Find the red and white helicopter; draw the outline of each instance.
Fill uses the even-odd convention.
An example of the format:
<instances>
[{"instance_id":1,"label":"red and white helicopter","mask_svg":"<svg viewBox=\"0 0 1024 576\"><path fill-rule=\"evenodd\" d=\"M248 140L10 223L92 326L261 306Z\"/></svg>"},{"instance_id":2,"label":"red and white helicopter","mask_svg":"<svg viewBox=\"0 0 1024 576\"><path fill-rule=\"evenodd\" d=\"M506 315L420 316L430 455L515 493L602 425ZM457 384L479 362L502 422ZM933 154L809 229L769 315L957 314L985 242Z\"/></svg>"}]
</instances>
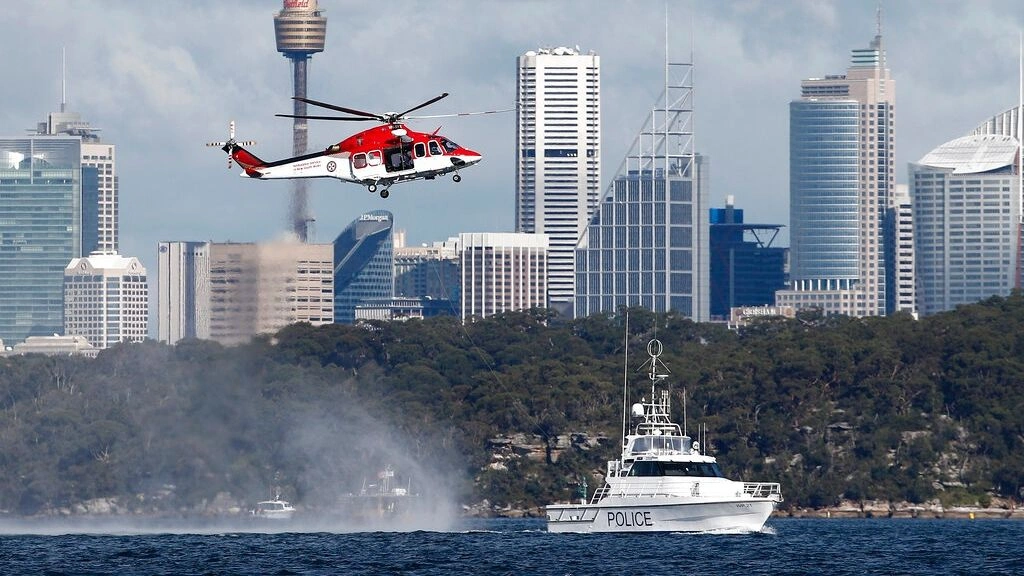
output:
<instances>
[{"instance_id":1,"label":"red and white helicopter","mask_svg":"<svg viewBox=\"0 0 1024 576\"><path fill-rule=\"evenodd\" d=\"M378 192L382 198L388 198L390 186L396 183L420 179L433 179L438 176L454 172L453 181L461 182L460 170L482 161L482 154L458 145L437 133L440 128L432 133L416 132L406 126L402 120L490 114L509 111L505 110L424 116L407 116L413 112L447 97L447 92L403 112L378 114L347 108L300 97L292 98L312 105L345 113L351 116L332 116L275 114L279 117L345 121L380 121L382 125L358 133L320 151L270 162L263 161L243 147L255 143L250 141L240 142L235 139L234 122L230 124L229 139L225 142L211 142L206 145L220 147L229 154L229 168L233 159L243 170L241 175L264 180L304 178L334 178L363 185L372 193Z\"/></svg>"}]
</instances>

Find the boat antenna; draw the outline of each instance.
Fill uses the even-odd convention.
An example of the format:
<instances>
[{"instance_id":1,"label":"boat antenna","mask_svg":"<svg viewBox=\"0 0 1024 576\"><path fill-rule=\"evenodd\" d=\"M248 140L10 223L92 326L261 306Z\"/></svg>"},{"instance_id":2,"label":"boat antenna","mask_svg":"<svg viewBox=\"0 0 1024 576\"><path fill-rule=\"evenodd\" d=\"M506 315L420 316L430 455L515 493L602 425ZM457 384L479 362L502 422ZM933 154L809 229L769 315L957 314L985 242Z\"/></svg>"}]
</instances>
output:
<instances>
[{"instance_id":1,"label":"boat antenna","mask_svg":"<svg viewBox=\"0 0 1024 576\"><path fill-rule=\"evenodd\" d=\"M687 434L687 412L686 407L687 409L686 396L686 388L684 385L682 394L683 408L683 435L686 436Z\"/></svg>"},{"instance_id":2,"label":"boat antenna","mask_svg":"<svg viewBox=\"0 0 1024 576\"><path fill-rule=\"evenodd\" d=\"M626 446L626 441L628 421L628 339L628 333L629 311L626 307L625 312L624 347L624 361L623 384L622 429L622 445Z\"/></svg>"}]
</instances>

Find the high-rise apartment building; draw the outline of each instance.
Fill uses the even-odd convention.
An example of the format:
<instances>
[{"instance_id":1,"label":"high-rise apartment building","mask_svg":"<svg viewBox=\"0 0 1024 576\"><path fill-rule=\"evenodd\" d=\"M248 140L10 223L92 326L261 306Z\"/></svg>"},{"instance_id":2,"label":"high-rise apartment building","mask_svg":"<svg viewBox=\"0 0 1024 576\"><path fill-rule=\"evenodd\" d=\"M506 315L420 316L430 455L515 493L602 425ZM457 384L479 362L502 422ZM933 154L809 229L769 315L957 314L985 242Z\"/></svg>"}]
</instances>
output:
<instances>
[{"instance_id":1,"label":"high-rise apartment building","mask_svg":"<svg viewBox=\"0 0 1024 576\"><path fill-rule=\"evenodd\" d=\"M905 312L917 317L916 275L916 251L914 245L914 229L912 200L907 185L898 184L895 189L892 209L886 222L887 261L892 263L889 269L891 273L886 275L887 313Z\"/></svg>"},{"instance_id":2,"label":"high-rise apartment building","mask_svg":"<svg viewBox=\"0 0 1024 576\"><path fill-rule=\"evenodd\" d=\"M617 313L622 306L641 306L656 312L674 311L696 321L707 321L709 317L709 239L708 160L694 151L693 128L693 63L666 63L667 73L662 98L655 104L607 193L597 205L577 246L574 314L577 318L597 313Z\"/></svg>"},{"instance_id":3,"label":"high-rise apartment building","mask_svg":"<svg viewBox=\"0 0 1024 576\"><path fill-rule=\"evenodd\" d=\"M82 138L58 135L0 139L0 269L0 338L9 346L16 345L30 336L49 336L64 331L64 270L72 259L82 256Z\"/></svg>"},{"instance_id":4,"label":"high-rise apartment building","mask_svg":"<svg viewBox=\"0 0 1024 576\"><path fill-rule=\"evenodd\" d=\"M919 312L926 315L954 309L957 305L974 303L994 295L1005 296L1016 286L1019 251L1018 241L1021 212L1020 174L1017 162L1019 143L1013 136L998 134L975 135L955 139L936 148L910 167L916 262L917 300Z\"/></svg>"},{"instance_id":5,"label":"high-rise apartment building","mask_svg":"<svg viewBox=\"0 0 1024 576\"><path fill-rule=\"evenodd\" d=\"M121 256L115 253L102 253L96 252L87 257L72 259L64 271L64 335L83 335L95 349L105 349L121 342L141 342L147 337L149 304L147 276L146 270L137 258Z\"/></svg>"},{"instance_id":6,"label":"high-rise apartment building","mask_svg":"<svg viewBox=\"0 0 1024 576\"><path fill-rule=\"evenodd\" d=\"M210 242L167 241L158 243L158 310L157 317L159 341L173 344L184 338L210 339Z\"/></svg>"},{"instance_id":7,"label":"high-rise apartment building","mask_svg":"<svg viewBox=\"0 0 1024 576\"><path fill-rule=\"evenodd\" d=\"M548 302L551 307L565 313L572 312L574 293L575 248L600 197L600 58L593 53L581 54L578 49L557 48L529 51L518 58L516 177L516 232L545 234L549 240L548 271Z\"/></svg>"},{"instance_id":8,"label":"high-rise apartment building","mask_svg":"<svg viewBox=\"0 0 1024 576\"><path fill-rule=\"evenodd\" d=\"M801 98L790 103L790 172L791 280L789 288L776 293L777 304L858 316L886 314L886 279L887 269L884 225L893 201L895 136L895 84L887 67L880 30L867 49L852 50L852 63L845 74L803 80Z\"/></svg>"},{"instance_id":9,"label":"high-rise apartment building","mask_svg":"<svg viewBox=\"0 0 1024 576\"><path fill-rule=\"evenodd\" d=\"M482 318L505 312L526 310L534 308L545 308L547 301L547 278L548 237L543 234L521 233L461 233L458 243L461 276L461 317L464 321L474 318Z\"/></svg>"},{"instance_id":10,"label":"high-rise apartment building","mask_svg":"<svg viewBox=\"0 0 1024 576\"><path fill-rule=\"evenodd\" d=\"M333 244L334 306L334 322L350 324L354 322L356 306L366 300L392 299L394 292L393 214L385 210L374 210L361 215L339 234Z\"/></svg>"},{"instance_id":11,"label":"high-rise apartment building","mask_svg":"<svg viewBox=\"0 0 1024 576\"><path fill-rule=\"evenodd\" d=\"M315 326L333 323L333 304L332 245L278 242L264 244L242 243L211 243L209 252L210 338L226 345L243 343L258 334L273 333L290 324L305 321Z\"/></svg>"}]
</instances>

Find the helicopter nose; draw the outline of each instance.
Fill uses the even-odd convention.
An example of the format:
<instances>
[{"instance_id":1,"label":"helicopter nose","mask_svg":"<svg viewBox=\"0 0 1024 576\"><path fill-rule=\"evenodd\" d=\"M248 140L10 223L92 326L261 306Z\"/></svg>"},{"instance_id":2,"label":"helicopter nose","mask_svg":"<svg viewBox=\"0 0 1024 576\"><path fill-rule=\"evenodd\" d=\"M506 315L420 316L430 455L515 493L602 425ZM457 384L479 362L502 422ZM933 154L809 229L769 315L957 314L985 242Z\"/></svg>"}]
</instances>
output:
<instances>
[{"instance_id":1,"label":"helicopter nose","mask_svg":"<svg viewBox=\"0 0 1024 576\"><path fill-rule=\"evenodd\" d=\"M475 164L482 160L482 155L477 152L467 149L461 149L454 154L452 158L452 163L461 166L467 166Z\"/></svg>"}]
</instances>

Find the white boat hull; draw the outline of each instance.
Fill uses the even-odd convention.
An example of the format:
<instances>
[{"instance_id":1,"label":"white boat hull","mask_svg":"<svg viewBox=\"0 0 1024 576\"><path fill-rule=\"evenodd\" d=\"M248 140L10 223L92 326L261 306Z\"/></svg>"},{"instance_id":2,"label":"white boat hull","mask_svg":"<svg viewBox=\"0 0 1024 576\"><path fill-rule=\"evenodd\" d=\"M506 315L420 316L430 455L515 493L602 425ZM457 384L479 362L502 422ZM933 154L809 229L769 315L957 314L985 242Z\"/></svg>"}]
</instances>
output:
<instances>
[{"instance_id":1,"label":"white boat hull","mask_svg":"<svg viewBox=\"0 0 1024 576\"><path fill-rule=\"evenodd\" d=\"M659 503L638 503L636 498L607 498L595 504L565 504L551 505L546 508L548 532L565 533L640 532L703 532L718 531L759 532L775 507L774 500L749 498L711 502L696 502L691 499L667 499Z\"/></svg>"}]
</instances>

